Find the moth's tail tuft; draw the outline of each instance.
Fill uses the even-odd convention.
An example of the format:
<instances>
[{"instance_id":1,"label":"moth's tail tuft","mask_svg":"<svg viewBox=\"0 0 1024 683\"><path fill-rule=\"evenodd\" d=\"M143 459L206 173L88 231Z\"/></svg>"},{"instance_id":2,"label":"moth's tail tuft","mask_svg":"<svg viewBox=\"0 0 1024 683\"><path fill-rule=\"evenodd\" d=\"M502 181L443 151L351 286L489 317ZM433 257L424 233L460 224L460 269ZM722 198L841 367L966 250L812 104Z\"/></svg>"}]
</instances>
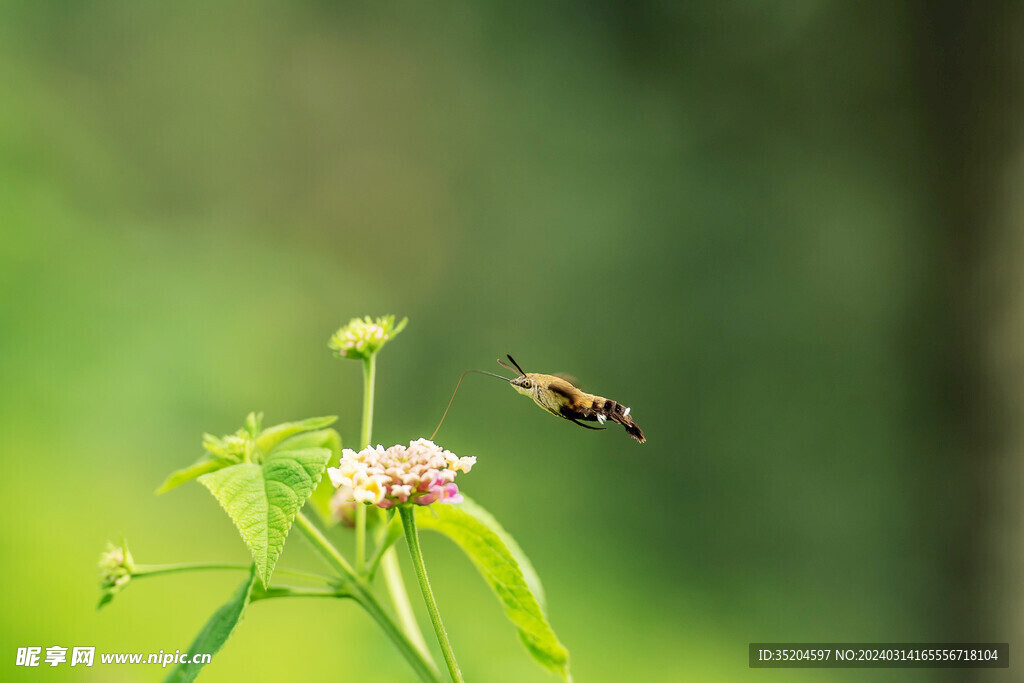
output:
<instances>
[{"instance_id":1,"label":"moth's tail tuft","mask_svg":"<svg viewBox=\"0 0 1024 683\"><path fill-rule=\"evenodd\" d=\"M628 423L624 422L621 423L629 435L640 443L645 443L646 439L642 430L631 418L627 417Z\"/></svg>"},{"instance_id":2,"label":"moth's tail tuft","mask_svg":"<svg viewBox=\"0 0 1024 683\"><path fill-rule=\"evenodd\" d=\"M635 422L629 414L630 409L610 399L606 399L604 403L598 411L608 419L623 426L628 434L634 439L640 443L645 443L646 439L642 430Z\"/></svg>"}]
</instances>

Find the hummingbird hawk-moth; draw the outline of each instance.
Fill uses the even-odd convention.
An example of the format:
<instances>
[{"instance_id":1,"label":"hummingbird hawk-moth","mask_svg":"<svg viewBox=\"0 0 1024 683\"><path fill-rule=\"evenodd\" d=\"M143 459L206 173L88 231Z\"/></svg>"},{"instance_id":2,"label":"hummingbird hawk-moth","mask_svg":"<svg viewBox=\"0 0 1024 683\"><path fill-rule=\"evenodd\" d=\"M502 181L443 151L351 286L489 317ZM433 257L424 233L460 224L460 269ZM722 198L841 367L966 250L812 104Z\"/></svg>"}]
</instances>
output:
<instances>
[{"instance_id":1,"label":"hummingbird hawk-moth","mask_svg":"<svg viewBox=\"0 0 1024 683\"><path fill-rule=\"evenodd\" d=\"M524 372L512 357L508 355L511 366L499 359L497 363L514 372L518 372L519 377L507 380L517 392L532 398L536 404L551 414L564 418L584 428L597 430L605 428L587 425L582 422L597 422L603 425L607 420L622 425L631 437L641 443L646 441L644 433L630 415L630 408L608 398L584 392L567 379L557 375Z\"/></svg>"},{"instance_id":2,"label":"hummingbird hawk-moth","mask_svg":"<svg viewBox=\"0 0 1024 683\"><path fill-rule=\"evenodd\" d=\"M478 373L498 378L507 382L518 392L532 398L536 404L551 414L561 417L587 429L602 430L606 427L593 427L582 422L597 422L603 425L607 420L622 425L630 436L641 444L647 441L642 430L630 416L630 408L610 399L585 392L575 386L574 382L563 376L524 372L511 356L507 355L512 367L499 358L497 363L510 370L518 373L518 377L510 378L486 371L473 369L465 371L460 378L438 425L429 439L434 439L444 421L465 376L470 373Z\"/></svg>"}]
</instances>

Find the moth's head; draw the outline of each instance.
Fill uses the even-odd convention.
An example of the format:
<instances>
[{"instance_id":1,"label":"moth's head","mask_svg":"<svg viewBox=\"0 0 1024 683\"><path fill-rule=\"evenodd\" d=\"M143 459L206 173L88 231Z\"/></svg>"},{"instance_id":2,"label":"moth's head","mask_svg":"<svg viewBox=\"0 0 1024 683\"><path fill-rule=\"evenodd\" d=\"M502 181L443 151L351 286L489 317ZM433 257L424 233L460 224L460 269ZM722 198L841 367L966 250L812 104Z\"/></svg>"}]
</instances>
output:
<instances>
[{"instance_id":1,"label":"moth's head","mask_svg":"<svg viewBox=\"0 0 1024 683\"><path fill-rule=\"evenodd\" d=\"M507 355L508 360L512 363L510 365L499 358L497 362L508 370L518 373L519 376L509 381L513 388L519 393L524 395L533 396L536 383L533 377L532 373L525 373L511 355Z\"/></svg>"},{"instance_id":2,"label":"moth's head","mask_svg":"<svg viewBox=\"0 0 1024 683\"><path fill-rule=\"evenodd\" d=\"M532 378L532 373L524 374L517 378L510 380L510 384L518 393L532 397L537 386L536 381Z\"/></svg>"}]
</instances>

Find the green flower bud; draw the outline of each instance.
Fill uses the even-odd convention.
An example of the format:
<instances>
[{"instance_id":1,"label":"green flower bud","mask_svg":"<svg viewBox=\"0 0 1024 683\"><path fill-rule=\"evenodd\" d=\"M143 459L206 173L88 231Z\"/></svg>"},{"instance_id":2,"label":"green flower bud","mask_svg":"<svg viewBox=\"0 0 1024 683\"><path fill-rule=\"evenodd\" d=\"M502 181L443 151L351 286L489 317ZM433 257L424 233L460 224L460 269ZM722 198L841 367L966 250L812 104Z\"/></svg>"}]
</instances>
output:
<instances>
[{"instance_id":1,"label":"green flower bud","mask_svg":"<svg viewBox=\"0 0 1024 683\"><path fill-rule=\"evenodd\" d=\"M351 319L348 324L338 329L330 339L328 345L338 358L363 359L371 357L376 353L389 341L396 336L404 329L408 319L404 318L396 326L394 314L377 318L373 320L369 317Z\"/></svg>"},{"instance_id":2,"label":"green flower bud","mask_svg":"<svg viewBox=\"0 0 1024 683\"><path fill-rule=\"evenodd\" d=\"M135 566L133 559L124 540L120 547L108 542L106 551L100 555L99 566L101 577L101 597L98 607L102 607L113 599L115 595L125 588L132 578Z\"/></svg>"}]
</instances>

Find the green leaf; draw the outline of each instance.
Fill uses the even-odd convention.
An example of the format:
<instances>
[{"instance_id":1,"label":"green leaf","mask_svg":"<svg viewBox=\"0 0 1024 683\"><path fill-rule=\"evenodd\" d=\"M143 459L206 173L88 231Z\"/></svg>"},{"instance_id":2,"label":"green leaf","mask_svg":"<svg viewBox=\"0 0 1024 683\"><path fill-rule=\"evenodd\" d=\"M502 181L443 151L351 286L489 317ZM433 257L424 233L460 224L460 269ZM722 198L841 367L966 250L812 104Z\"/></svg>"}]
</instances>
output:
<instances>
[{"instance_id":1,"label":"green leaf","mask_svg":"<svg viewBox=\"0 0 1024 683\"><path fill-rule=\"evenodd\" d=\"M341 445L341 438L334 429L322 429L315 431L310 431L293 436L282 441L268 454L272 455L282 452L315 448L329 448L332 452L340 455Z\"/></svg>"},{"instance_id":2,"label":"green leaf","mask_svg":"<svg viewBox=\"0 0 1024 683\"><path fill-rule=\"evenodd\" d=\"M256 445L262 453L269 454L284 440L296 434L308 431L322 429L332 424L337 420L336 416L311 417L305 420L280 424L266 429L256 438Z\"/></svg>"},{"instance_id":3,"label":"green leaf","mask_svg":"<svg viewBox=\"0 0 1024 683\"><path fill-rule=\"evenodd\" d=\"M232 437L254 438L255 443L262 453L269 455L284 442L288 444L287 448L291 450L318 447L330 448L340 454L340 439L333 430L322 430L337 420L335 416L316 417L296 422L285 423L268 428L254 437L259 430L262 419L262 413L249 413L245 421L245 429L238 432ZM172 473L157 490L156 494L161 494L202 475L238 463L241 459L237 453L231 453L226 442L232 436L219 438L209 434L203 434L203 446L211 455L185 468ZM307 442L293 441L290 437L312 430L321 430L316 437ZM326 431L334 435L337 445L330 435ZM246 455L245 460L251 459Z\"/></svg>"},{"instance_id":4,"label":"green leaf","mask_svg":"<svg viewBox=\"0 0 1024 683\"><path fill-rule=\"evenodd\" d=\"M337 467L340 458L342 444L340 436L334 429L324 429L304 433L291 437L281 442L272 453L311 448L328 448L332 453L326 467ZM330 502L334 494L335 490L328 477L322 477L309 501L327 527L335 525L338 521L331 512Z\"/></svg>"},{"instance_id":5,"label":"green leaf","mask_svg":"<svg viewBox=\"0 0 1024 683\"><path fill-rule=\"evenodd\" d=\"M209 459L203 459L185 468L179 470L169 475L162 485L156 490L156 494L161 494L196 478L204 474L215 471L226 466L227 463L219 460Z\"/></svg>"},{"instance_id":6,"label":"green leaf","mask_svg":"<svg viewBox=\"0 0 1024 683\"><path fill-rule=\"evenodd\" d=\"M514 539L489 512L469 497L463 494L464 500L459 506L462 511L471 515L500 537L519 565L527 584L543 609L546 609L546 595L539 577L528 557Z\"/></svg>"},{"instance_id":7,"label":"green leaf","mask_svg":"<svg viewBox=\"0 0 1024 683\"><path fill-rule=\"evenodd\" d=\"M199 653L213 655L217 653L228 639L240 621L249 602L256 579L256 569L254 564L247 580L242 584L228 602L221 606L212 616L188 648L190 655ZM197 677L204 664L191 662L186 664L180 664L164 679L165 683L189 683Z\"/></svg>"},{"instance_id":8,"label":"green leaf","mask_svg":"<svg viewBox=\"0 0 1024 683\"><path fill-rule=\"evenodd\" d=\"M467 500L461 504L443 504L416 508L416 522L422 528L440 532L448 536L467 554L503 605L506 615L517 627L520 638L531 654L539 663L569 680L568 651L558 640L545 615L537 594L541 583L519 547L489 513L471 501Z\"/></svg>"},{"instance_id":9,"label":"green leaf","mask_svg":"<svg viewBox=\"0 0 1024 683\"><path fill-rule=\"evenodd\" d=\"M267 586L297 512L309 497L320 480L331 454L330 450L322 448L276 451L260 465L252 463L236 464L199 477L199 481L208 488L231 518L250 550L263 585Z\"/></svg>"}]
</instances>

